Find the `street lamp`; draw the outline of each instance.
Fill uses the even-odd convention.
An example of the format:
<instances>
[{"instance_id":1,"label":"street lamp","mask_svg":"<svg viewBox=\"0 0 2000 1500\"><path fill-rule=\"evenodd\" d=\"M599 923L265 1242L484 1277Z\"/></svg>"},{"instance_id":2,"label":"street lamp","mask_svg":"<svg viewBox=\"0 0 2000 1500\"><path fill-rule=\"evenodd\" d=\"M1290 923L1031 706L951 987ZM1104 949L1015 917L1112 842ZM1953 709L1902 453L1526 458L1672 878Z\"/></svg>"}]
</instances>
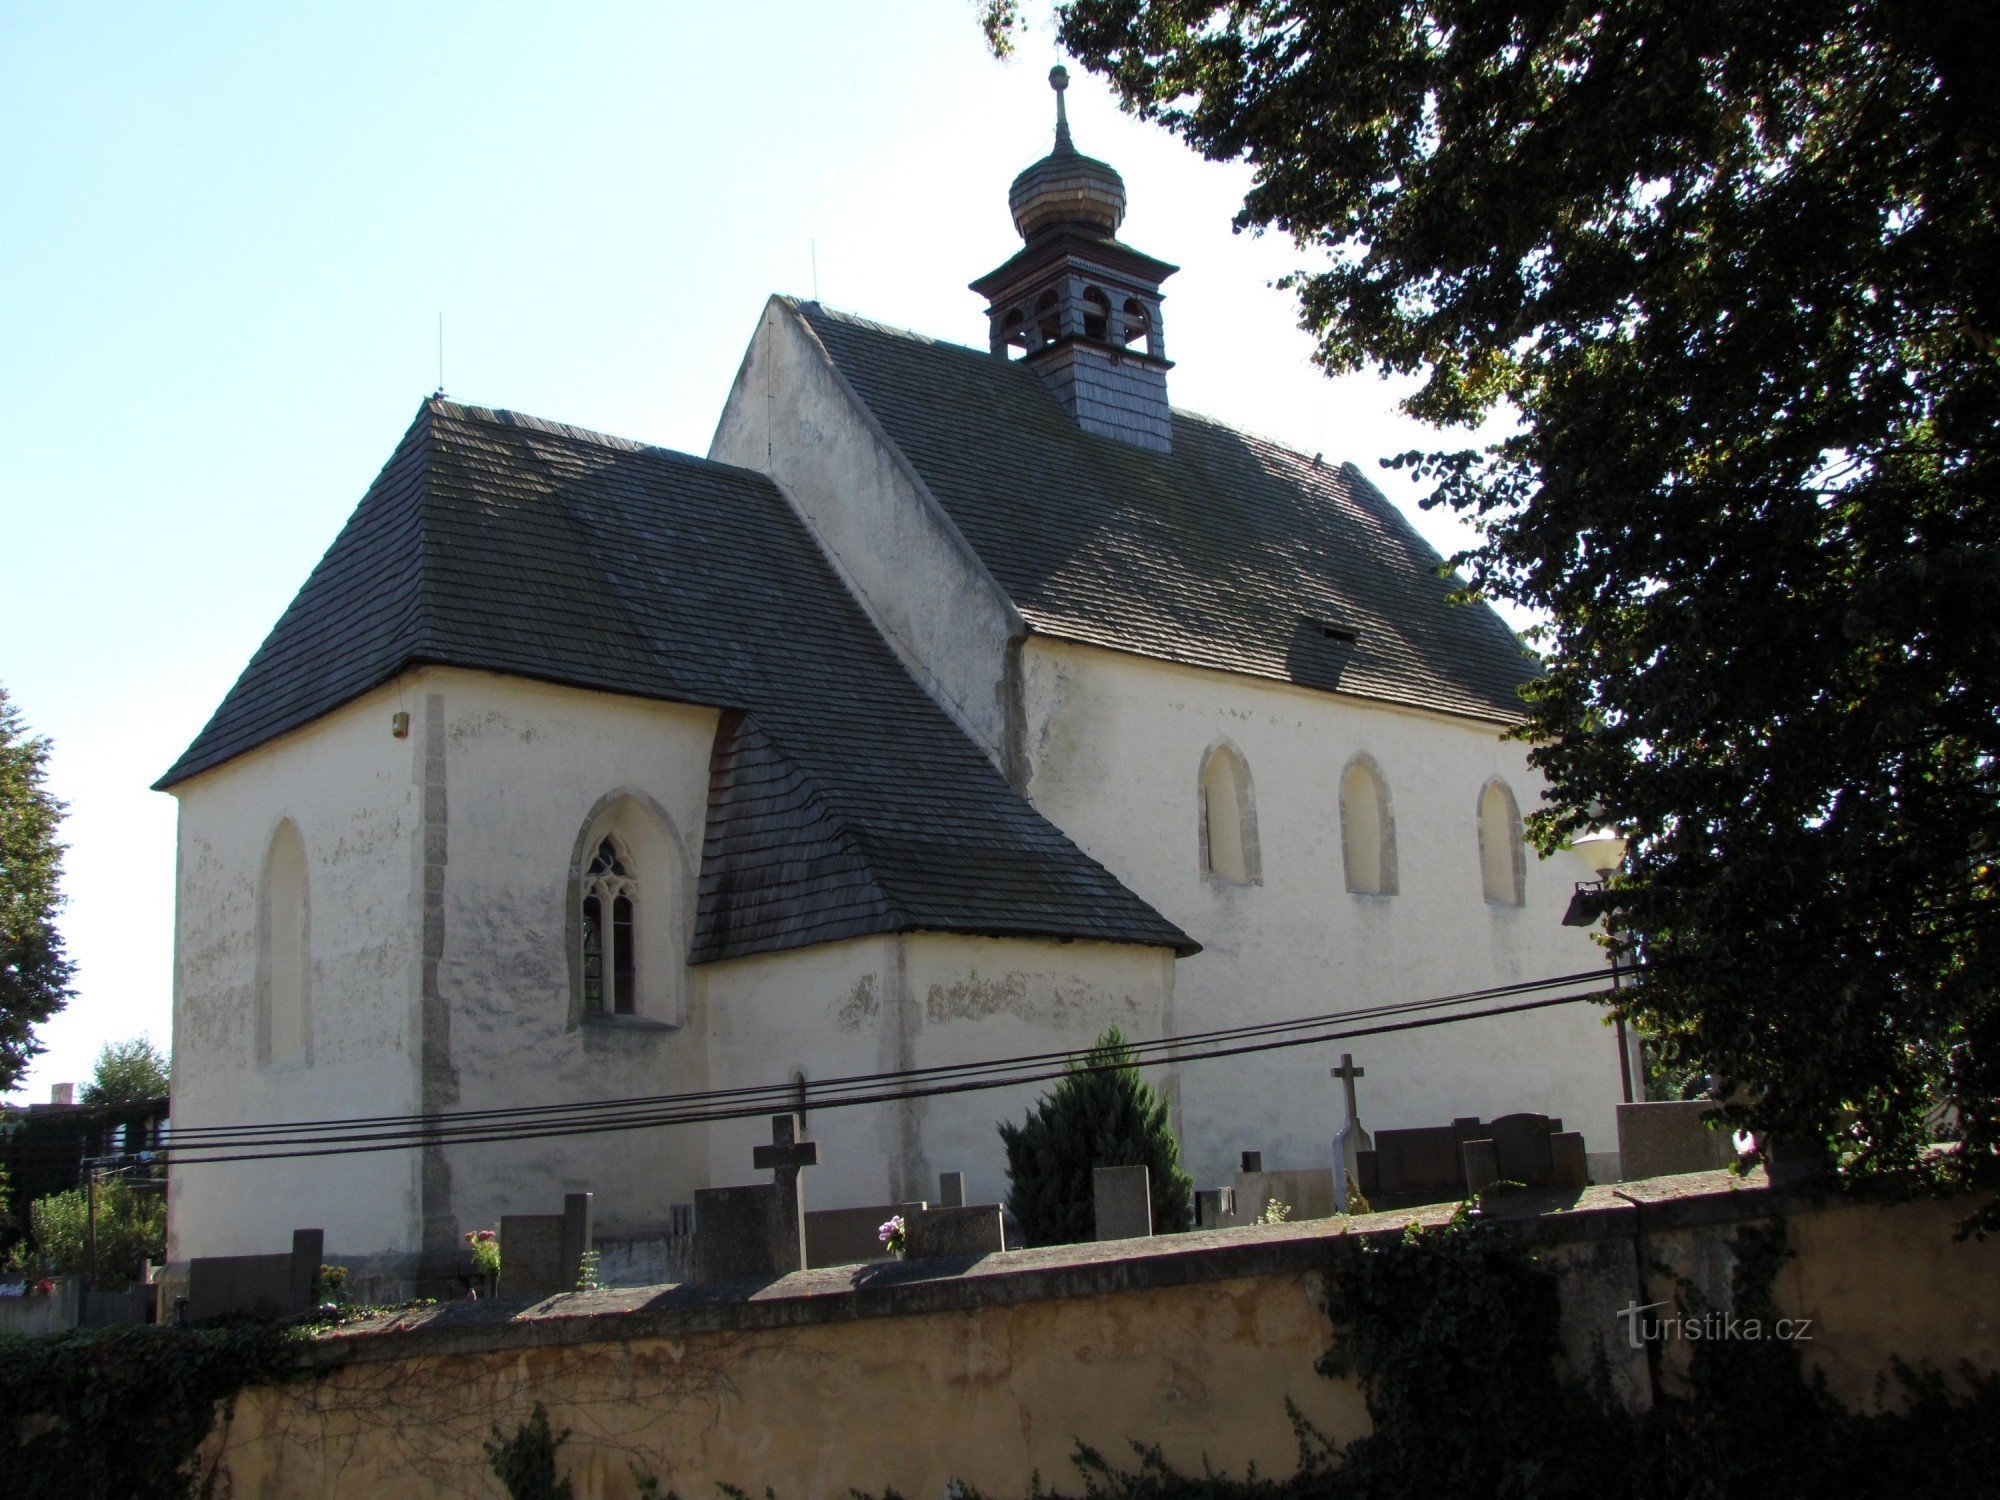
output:
<instances>
[{"instance_id":1,"label":"street lamp","mask_svg":"<svg viewBox=\"0 0 2000 1500\"><path fill-rule=\"evenodd\" d=\"M1599 876L1595 882L1577 882L1572 900L1563 920L1565 926L1590 927L1602 916L1610 939L1611 975L1614 993L1620 986L1618 934L1612 925L1607 890L1609 880L1623 864L1630 842L1613 827L1591 827L1571 842L1571 849ZM1635 1072L1632 1039L1622 1017L1615 1021L1624 1101L1631 1104L1635 1099ZM1643 1090L1643 1072L1638 1072L1639 1089Z\"/></svg>"}]
</instances>

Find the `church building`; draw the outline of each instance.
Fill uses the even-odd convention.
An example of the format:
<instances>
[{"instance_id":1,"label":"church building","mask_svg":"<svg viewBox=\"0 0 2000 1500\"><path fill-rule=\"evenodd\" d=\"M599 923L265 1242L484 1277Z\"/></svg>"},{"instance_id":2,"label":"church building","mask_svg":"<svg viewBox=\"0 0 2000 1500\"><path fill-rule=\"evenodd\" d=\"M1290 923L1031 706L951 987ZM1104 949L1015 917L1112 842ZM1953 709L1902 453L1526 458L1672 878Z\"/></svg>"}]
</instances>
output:
<instances>
[{"instance_id":1,"label":"church building","mask_svg":"<svg viewBox=\"0 0 2000 1500\"><path fill-rule=\"evenodd\" d=\"M1531 858L1521 832L1540 785L1510 729L1532 662L1490 609L1452 604L1438 556L1357 468L1304 455L1170 406L1169 263L1122 242L1123 181L1072 144L1057 70L1056 146L1011 186L1020 252L972 283L988 324L981 348L945 342L781 295L764 306L706 458L439 397L424 402L371 488L204 729L159 783L179 800L173 1122L176 1128L495 1111L786 1084L1080 1049L1110 1024L1145 1039L1399 1002L1601 967L1602 954L1562 917L1582 861ZM600 1236L658 1234L696 1189L751 1180L759 1119L277 1161L175 1166L172 1257L267 1251L312 1224L340 1257L384 1256L420 1276L452 1262L465 1232L593 1190ZM1612 1148L1619 1050L1597 1007L1579 1004L1338 1043L1365 1063L1364 1119L1373 1128L1538 1110ZM810 1113L823 1164L805 1178L812 1208L933 1197L939 1170L963 1170L971 1201L1005 1197L998 1119L1019 1118L1039 1089L1013 1088ZM1326 1048L1302 1047L1157 1069L1197 1185L1224 1182L1244 1148L1277 1166L1325 1165L1341 1118Z\"/></svg>"}]
</instances>

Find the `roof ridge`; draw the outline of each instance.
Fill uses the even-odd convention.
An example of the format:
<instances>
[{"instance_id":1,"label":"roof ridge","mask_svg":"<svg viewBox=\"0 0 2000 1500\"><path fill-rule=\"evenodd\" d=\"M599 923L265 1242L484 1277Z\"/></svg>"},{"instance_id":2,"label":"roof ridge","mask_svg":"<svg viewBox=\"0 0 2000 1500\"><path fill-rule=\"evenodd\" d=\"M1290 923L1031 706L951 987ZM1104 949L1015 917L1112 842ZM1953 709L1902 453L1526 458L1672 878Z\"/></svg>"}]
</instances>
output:
<instances>
[{"instance_id":1,"label":"roof ridge","mask_svg":"<svg viewBox=\"0 0 2000 1500\"><path fill-rule=\"evenodd\" d=\"M482 406L434 396L424 402L427 411L488 426L511 428L623 452L642 453L699 468L749 475L769 483L769 476L756 469L730 464L660 444L504 408Z\"/></svg>"},{"instance_id":2,"label":"roof ridge","mask_svg":"<svg viewBox=\"0 0 2000 1500\"><path fill-rule=\"evenodd\" d=\"M773 297L802 313L816 312L849 325L936 348L961 352L986 361L995 358L991 352L971 345L882 322L846 309L836 308L814 299L803 299L780 293ZM1282 440L1192 408L1170 404L1171 416L1203 424L1298 458L1308 466L1315 466L1314 457ZM1319 463L1316 467L1351 467L1360 470L1347 459L1336 466ZM1019 362L1011 359L1006 362L1011 366Z\"/></svg>"}]
</instances>

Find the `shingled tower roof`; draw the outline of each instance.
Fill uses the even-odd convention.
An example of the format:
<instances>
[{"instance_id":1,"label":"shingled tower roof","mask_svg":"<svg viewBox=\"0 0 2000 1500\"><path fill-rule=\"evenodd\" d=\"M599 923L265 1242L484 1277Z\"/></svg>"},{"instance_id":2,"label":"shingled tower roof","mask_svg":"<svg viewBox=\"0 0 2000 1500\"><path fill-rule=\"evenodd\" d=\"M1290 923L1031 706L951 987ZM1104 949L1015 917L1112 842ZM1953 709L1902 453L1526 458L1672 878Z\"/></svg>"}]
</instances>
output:
<instances>
[{"instance_id":1,"label":"shingled tower roof","mask_svg":"<svg viewBox=\"0 0 2000 1500\"><path fill-rule=\"evenodd\" d=\"M875 933L918 931L1122 941L1194 951L1197 946L1033 810L905 673L772 482L753 472L550 422L433 399L425 403L388 464L206 727L157 785L169 788L322 716L418 664L458 666L724 710L715 742L692 960L703 961Z\"/></svg>"}]
</instances>

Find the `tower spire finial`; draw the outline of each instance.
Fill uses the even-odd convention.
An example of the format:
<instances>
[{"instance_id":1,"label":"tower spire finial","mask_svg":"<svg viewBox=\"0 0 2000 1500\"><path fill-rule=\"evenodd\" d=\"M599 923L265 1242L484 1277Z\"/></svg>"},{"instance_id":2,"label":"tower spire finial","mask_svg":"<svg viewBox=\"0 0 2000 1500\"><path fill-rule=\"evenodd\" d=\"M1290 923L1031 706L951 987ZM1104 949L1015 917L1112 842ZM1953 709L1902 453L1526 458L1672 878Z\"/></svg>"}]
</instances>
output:
<instances>
[{"instance_id":1,"label":"tower spire finial","mask_svg":"<svg viewBox=\"0 0 2000 1500\"><path fill-rule=\"evenodd\" d=\"M1049 82L1056 95L1057 120L1056 127L1056 150L1074 150L1067 121L1064 94L1069 82L1068 72L1063 65L1058 64L1050 69Z\"/></svg>"}]
</instances>

